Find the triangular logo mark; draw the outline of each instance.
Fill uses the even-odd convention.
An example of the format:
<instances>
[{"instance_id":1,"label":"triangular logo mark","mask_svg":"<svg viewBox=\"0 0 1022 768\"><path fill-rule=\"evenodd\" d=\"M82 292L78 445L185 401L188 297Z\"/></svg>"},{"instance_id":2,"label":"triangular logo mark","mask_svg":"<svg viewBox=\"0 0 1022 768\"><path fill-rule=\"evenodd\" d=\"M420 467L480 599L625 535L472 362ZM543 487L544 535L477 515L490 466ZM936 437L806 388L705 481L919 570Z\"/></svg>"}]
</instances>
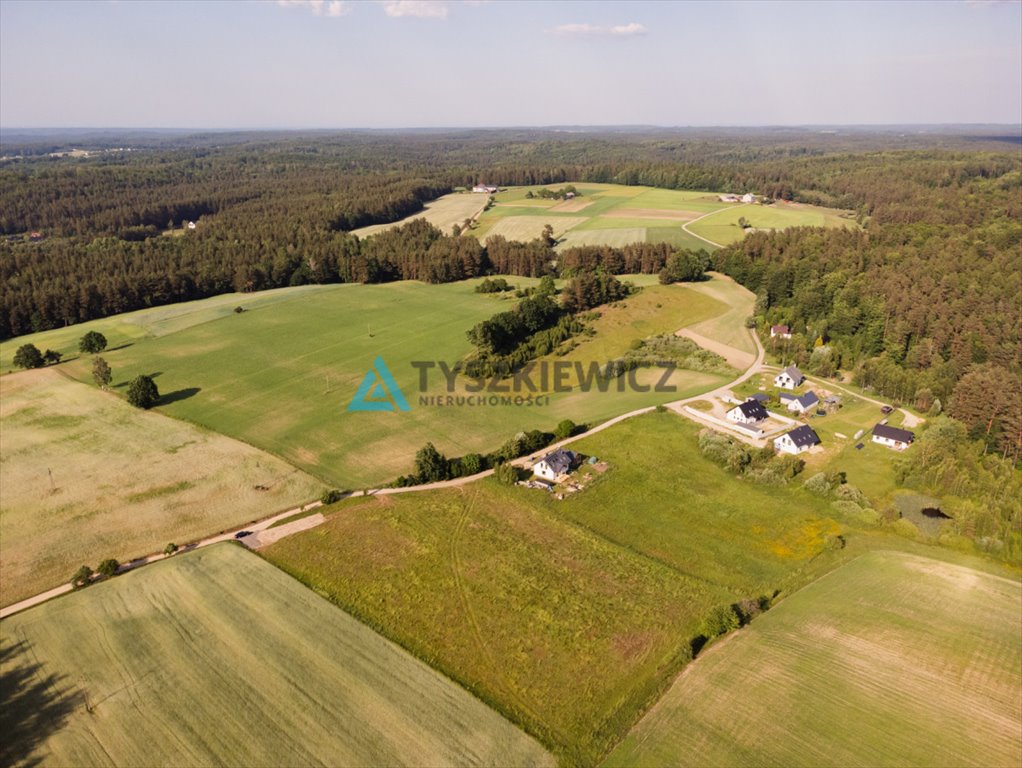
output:
<instances>
[{"instance_id":1,"label":"triangular logo mark","mask_svg":"<svg viewBox=\"0 0 1022 768\"><path fill-rule=\"evenodd\" d=\"M372 366L363 379L355 395L348 407L347 411L409 411L410 407L382 358L378 356Z\"/></svg>"}]
</instances>

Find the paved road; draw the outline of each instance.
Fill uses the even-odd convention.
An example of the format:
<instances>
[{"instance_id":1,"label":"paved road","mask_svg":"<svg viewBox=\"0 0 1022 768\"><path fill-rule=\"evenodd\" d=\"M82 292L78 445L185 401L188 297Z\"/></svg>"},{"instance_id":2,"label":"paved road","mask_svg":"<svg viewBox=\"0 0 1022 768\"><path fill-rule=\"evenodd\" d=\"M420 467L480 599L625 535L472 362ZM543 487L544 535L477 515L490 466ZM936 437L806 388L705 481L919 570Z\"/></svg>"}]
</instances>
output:
<instances>
[{"instance_id":1,"label":"paved road","mask_svg":"<svg viewBox=\"0 0 1022 768\"><path fill-rule=\"evenodd\" d=\"M758 351L754 363L736 379L714 390L666 404L668 408L678 414L699 422L682 409L684 405L703 399L721 396L762 370L766 352L754 330L749 329ZM319 500L247 525L235 531L224 532L182 547L180 553L234 539L236 533L245 530L255 533L267 530L276 522L323 505ZM623 421L656 410L654 405L630 411L610 419L579 435L568 438L511 462L517 466L526 466L544 454L598 433ZM493 474L492 469L474 475L445 481L400 488L392 487L353 492L346 497L394 495L462 486ZM271 534L262 535L249 542L241 540L254 549L300 530L306 530L325 521L321 514L280 526ZM65 584L9 606L0 609L0 619L35 606L73 590L69 584ZM136 559L122 565L119 574L166 558L165 554L159 553Z\"/></svg>"}]
</instances>

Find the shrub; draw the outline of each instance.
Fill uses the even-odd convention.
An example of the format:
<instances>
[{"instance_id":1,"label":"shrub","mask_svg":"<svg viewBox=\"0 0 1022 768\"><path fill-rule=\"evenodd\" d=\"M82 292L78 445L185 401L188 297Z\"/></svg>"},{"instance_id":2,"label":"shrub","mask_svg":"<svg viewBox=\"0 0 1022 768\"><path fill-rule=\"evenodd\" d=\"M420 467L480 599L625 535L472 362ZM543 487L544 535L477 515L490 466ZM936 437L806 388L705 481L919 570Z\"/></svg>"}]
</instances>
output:
<instances>
[{"instance_id":1,"label":"shrub","mask_svg":"<svg viewBox=\"0 0 1022 768\"><path fill-rule=\"evenodd\" d=\"M79 589L86 586L91 583L93 573L92 568L86 565L82 565L73 575L70 583L73 589Z\"/></svg>"},{"instance_id":2,"label":"shrub","mask_svg":"<svg viewBox=\"0 0 1022 768\"><path fill-rule=\"evenodd\" d=\"M110 578L116 574L120 566L119 562L115 559L110 558L101 561L96 571L104 578Z\"/></svg>"},{"instance_id":3,"label":"shrub","mask_svg":"<svg viewBox=\"0 0 1022 768\"><path fill-rule=\"evenodd\" d=\"M323 493L320 499L323 505L328 505L336 503L340 501L344 498L344 493L338 489L329 489Z\"/></svg>"},{"instance_id":4,"label":"shrub","mask_svg":"<svg viewBox=\"0 0 1022 768\"><path fill-rule=\"evenodd\" d=\"M702 634L709 639L722 635L739 628L741 623L733 605L714 607L703 620L701 628Z\"/></svg>"},{"instance_id":5,"label":"shrub","mask_svg":"<svg viewBox=\"0 0 1022 768\"><path fill-rule=\"evenodd\" d=\"M246 310L241 306L236 306L233 311L239 314L244 312Z\"/></svg>"},{"instance_id":6,"label":"shrub","mask_svg":"<svg viewBox=\"0 0 1022 768\"><path fill-rule=\"evenodd\" d=\"M461 458L461 469L464 476L469 476L474 475L480 472L484 469L484 462L482 456L477 453L471 453Z\"/></svg>"},{"instance_id":7,"label":"shrub","mask_svg":"<svg viewBox=\"0 0 1022 768\"><path fill-rule=\"evenodd\" d=\"M815 494L823 496L829 495L834 487L829 480L826 473L820 472L810 477L803 483L803 487L807 490Z\"/></svg>"},{"instance_id":8,"label":"shrub","mask_svg":"<svg viewBox=\"0 0 1022 768\"><path fill-rule=\"evenodd\" d=\"M167 544L163 551L164 555L168 556L172 555L178 551L179 546L172 542Z\"/></svg>"},{"instance_id":9,"label":"shrub","mask_svg":"<svg viewBox=\"0 0 1022 768\"><path fill-rule=\"evenodd\" d=\"M507 485L514 485L519 479L519 471L517 467L507 462L499 465L496 469L495 475L498 481Z\"/></svg>"},{"instance_id":10,"label":"shrub","mask_svg":"<svg viewBox=\"0 0 1022 768\"><path fill-rule=\"evenodd\" d=\"M62 353L49 349L47 349L43 354L44 363L47 365L52 365L59 364L62 358Z\"/></svg>"},{"instance_id":11,"label":"shrub","mask_svg":"<svg viewBox=\"0 0 1022 768\"><path fill-rule=\"evenodd\" d=\"M834 492L835 497L841 500L853 502L863 508L871 508L872 505L869 499L856 487L848 484L837 486Z\"/></svg>"},{"instance_id":12,"label":"shrub","mask_svg":"<svg viewBox=\"0 0 1022 768\"><path fill-rule=\"evenodd\" d=\"M571 419L566 419L559 422L554 432L554 438L557 440L561 440L571 436L575 433L576 425Z\"/></svg>"}]
</instances>

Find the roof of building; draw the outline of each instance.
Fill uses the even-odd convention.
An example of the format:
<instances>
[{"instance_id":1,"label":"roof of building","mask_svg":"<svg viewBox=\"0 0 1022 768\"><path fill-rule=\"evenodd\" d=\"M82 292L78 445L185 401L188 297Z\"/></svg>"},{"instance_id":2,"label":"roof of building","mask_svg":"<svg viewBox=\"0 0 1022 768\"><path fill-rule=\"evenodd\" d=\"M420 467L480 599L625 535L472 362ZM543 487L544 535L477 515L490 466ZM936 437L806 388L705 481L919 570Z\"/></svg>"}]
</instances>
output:
<instances>
[{"instance_id":1,"label":"roof of building","mask_svg":"<svg viewBox=\"0 0 1022 768\"><path fill-rule=\"evenodd\" d=\"M761 403L765 403L769 401L770 397L767 393L755 393L749 398L757 401Z\"/></svg>"},{"instance_id":2,"label":"roof of building","mask_svg":"<svg viewBox=\"0 0 1022 768\"><path fill-rule=\"evenodd\" d=\"M576 454L569 450L559 449L542 457L540 461L545 463L557 474L561 474L569 470L577 458Z\"/></svg>"},{"instance_id":3,"label":"roof of building","mask_svg":"<svg viewBox=\"0 0 1022 768\"><path fill-rule=\"evenodd\" d=\"M808 391L802 395L791 398L794 401L798 402L804 410L820 402L814 391Z\"/></svg>"},{"instance_id":4,"label":"roof of building","mask_svg":"<svg viewBox=\"0 0 1022 768\"><path fill-rule=\"evenodd\" d=\"M876 436L905 443L910 443L914 441L914 433L910 431L897 428L882 424L876 424L871 432Z\"/></svg>"},{"instance_id":5,"label":"roof of building","mask_svg":"<svg viewBox=\"0 0 1022 768\"><path fill-rule=\"evenodd\" d=\"M789 325L772 325L771 328L771 333L789 333Z\"/></svg>"},{"instance_id":6,"label":"roof of building","mask_svg":"<svg viewBox=\"0 0 1022 768\"><path fill-rule=\"evenodd\" d=\"M736 406L743 414L746 418L759 420L768 418L769 415L762 403L755 399L750 399Z\"/></svg>"},{"instance_id":7,"label":"roof of building","mask_svg":"<svg viewBox=\"0 0 1022 768\"><path fill-rule=\"evenodd\" d=\"M788 375L791 379L797 382L805 379L804 375L802 373L796 366L792 365L784 369L779 375L784 374Z\"/></svg>"},{"instance_id":8,"label":"roof of building","mask_svg":"<svg viewBox=\"0 0 1022 768\"><path fill-rule=\"evenodd\" d=\"M813 446L821 443L820 439L815 431L807 425L802 425L786 434L797 447Z\"/></svg>"}]
</instances>

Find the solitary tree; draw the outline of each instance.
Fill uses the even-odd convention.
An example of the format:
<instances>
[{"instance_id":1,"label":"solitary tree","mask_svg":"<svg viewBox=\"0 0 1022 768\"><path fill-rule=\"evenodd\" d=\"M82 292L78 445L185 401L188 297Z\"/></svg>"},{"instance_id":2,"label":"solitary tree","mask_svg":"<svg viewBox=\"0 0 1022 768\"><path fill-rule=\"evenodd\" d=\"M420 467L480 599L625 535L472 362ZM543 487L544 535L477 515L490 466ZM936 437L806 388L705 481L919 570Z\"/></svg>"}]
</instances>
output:
<instances>
[{"instance_id":1,"label":"solitary tree","mask_svg":"<svg viewBox=\"0 0 1022 768\"><path fill-rule=\"evenodd\" d=\"M156 405L159 399L159 394L157 386L151 377L147 375L140 375L133 380L130 384L127 391L127 400L133 405L140 408L148 409Z\"/></svg>"},{"instance_id":2,"label":"solitary tree","mask_svg":"<svg viewBox=\"0 0 1022 768\"><path fill-rule=\"evenodd\" d=\"M517 468L509 462L499 464L494 473L498 481L507 485L513 485L519 480L519 473Z\"/></svg>"},{"instance_id":3,"label":"solitary tree","mask_svg":"<svg viewBox=\"0 0 1022 768\"><path fill-rule=\"evenodd\" d=\"M107 345L107 340L103 334L95 331L88 331L80 340L79 345L79 349L82 353L95 354L104 350Z\"/></svg>"},{"instance_id":4,"label":"solitary tree","mask_svg":"<svg viewBox=\"0 0 1022 768\"><path fill-rule=\"evenodd\" d=\"M97 571L103 578L110 578L116 574L120 566L119 562L115 559L104 559L98 566Z\"/></svg>"},{"instance_id":5,"label":"solitary tree","mask_svg":"<svg viewBox=\"0 0 1022 768\"><path fill-rule=\"evenodd\" d=\"M432 443L428 443L417 452L415 459L417 474L422 482L432 482L450 479L450 467L447 458L436 449Z\"/></svg>"},{"instance_id":6,"label":"solitary tree","mask_svg":"<svg viewBox=\"0 0 1022 768\"><path fill-rule=\"evenodd\" d=\"M35 345L31 344L26 344L19 347L14 356L13 360L13 364L18 367L26 369L42 367L45 363L43 355Z\"/></svg>"},{"instance_id":7,"label":"solitary tree","mask_svg":"<svg viewBox=\"0 0 1022 768\"><path fill-rule=\"evenodd\" d=\"M171 542L166 545L163 552L165 556L170 556L177 552L179 548L175 543Z\"/></svg>"},{"instance_id":8,"label":"solitary tree","mask_svg":"<svg viewBox=\"0 0 1022 768\"><path fill-rule=\"evenodd\" d=\"M47 349L43 354L43 358L46 365L57 364L61 361L62 353L49 349Z\"/></svg>"},{"instance_id":9,"label":"solitary tree","mask_svg":"<svg viewBox=\"0 0 1022 768\"><path fill-rule=\"evenodd\" d=\"M546 224L542 230L541 239L546 245L551 247L556 244L556 239L554 236L554 230L551 224Z\"/></svg>"},{"instance_id":10,"label":"solitary tree","mask_svg":"<svg viewBox=\"0 0 1022 768\"><path fill-rule=\"evenodd\" d=\"M554 435L557 440L561 440L571 436L576 431L576 425L571 419L565 419L558 424L555 430Z\"/></svg>"},{"instance_id":11,"label":"solitary tree","mask_svg":"<svg viewBox=\"0 0 1022 768\"><path fill-rule=\"evenodd\" d=\"M92 371L92 375L98 387L105 389L108 387L112 379L112 372L105 359L97 356L94 360Z\"/></svg>"},{"instance_id":12,"label":"solitary tree","mask_svg":"<svg viewBox=\"0 0 1022 768\"><path fill-rule=\"evenodd\" d=\"M87 565L82 565L75 573L72 577L71 582L72 589L79 589L88 585L91 581L93 573L92 569Z\"/></svg>"}]
</instances>

